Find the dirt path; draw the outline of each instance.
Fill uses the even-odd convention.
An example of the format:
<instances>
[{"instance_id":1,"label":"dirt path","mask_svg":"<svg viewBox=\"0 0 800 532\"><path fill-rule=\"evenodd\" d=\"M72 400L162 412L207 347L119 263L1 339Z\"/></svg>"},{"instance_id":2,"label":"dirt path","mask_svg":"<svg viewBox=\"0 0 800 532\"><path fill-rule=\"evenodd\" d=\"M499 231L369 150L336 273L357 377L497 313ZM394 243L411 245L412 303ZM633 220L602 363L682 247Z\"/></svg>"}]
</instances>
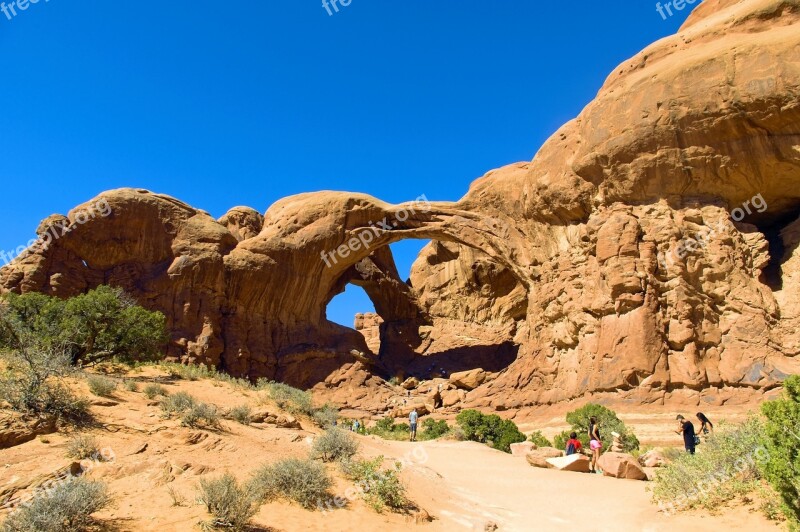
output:
<instances>
[{"instance_id":1,"label":"dirt path","mask_svg":"<svg viewBox=\"0 0 800 532\"><path fill-rule=\"evenodd\" d=\"M431 528L439 530L484 530L487 523L493 522L503 531L559 531L568 530L665 532L674 530L701 531L722 529L747 530L780 530L760 515L743 508L733 508L718 516L683 514L669 517L658 512L652 504L644 482L618 480L595 475L563 472L533 468L522 458L495 451L483 445L470 442L430 442L414 444L399 442L381 442L365 439L364 446L368 452L396 457L426 456L407 471L410 492L415 501L438 519ZM417 445L426 451L410 454Z\"/></svg>"}]
</instances>

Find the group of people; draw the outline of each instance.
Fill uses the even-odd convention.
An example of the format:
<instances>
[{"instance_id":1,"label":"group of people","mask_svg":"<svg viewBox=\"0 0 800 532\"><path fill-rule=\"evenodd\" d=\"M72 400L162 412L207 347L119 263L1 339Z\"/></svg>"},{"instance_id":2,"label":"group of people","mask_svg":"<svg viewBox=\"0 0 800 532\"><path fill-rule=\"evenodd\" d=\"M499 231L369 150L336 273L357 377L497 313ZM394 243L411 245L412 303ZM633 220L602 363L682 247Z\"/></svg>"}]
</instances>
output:
<instances>
[{"instance_id":1,"label":"group of people","mask_svg":"<svg viewBox=\"0 0 800 532\"><path fill-rule=\"evenodd\" d=\"M596 417L592 416L589 421L588 435L589 437L589 445L591 453L591 458L590 471L597 473L601 473L597 465L602 449L602 442L599 424ZM565 454L568 456L582 452L583 447L576 432L572 432L566 444Z\"/></svg>"},{"instance_id":2,"label":"group of people","mask_svg":"<svg viewBox=\"0 0 800 532\"><path fill-rule=\"evenodd\" d=\"M595 416L590 418L588 427L589 445L591 453L591 458L590 471L597 473L601 473L597 465L603 446L601 437L599 424ZM678 415L676 419L679 423L679 429L675 432L683 436L685 448L687 452L694 454L696 450L696 446L700 443L700 438L698 434L695 430L694 424L682 415ZM583 447L576 432L572 432L566 443L565 454L568 456L582 452ZM713 434L714 426L705 414L701 413L697 413L696 415L701 424L699 432L705 435Z\"/></svg>"},{"instance_id":3,"label":"group of people","mask_svg":"<svg viewBox=\"0 0 800 532\"><path fill-rule=\"evenodd\" d=\"M679 427L676 433L683 436L684 444L686 451L695 455L696 446L700 444L700 436L695 430L694 424L681 415L678 415L676 419L679 423ZM700 432L705 436L713 433L714 425L704 413L696 413L697 418L701 423Z\"/></svg>"},{"instance_id":4,"label":"group of people","mask_svg":"<svg viewBox=\"0 0 800 532\"><path fill-rule=\"evenodd\" d=\"M679 427L676 433L682 435L686 451L695 455L696 448L700 443L700 434L707 435L713 433L714 425L705 414L699 412L695 415L701 424L699 433L695 430L694 424L682 415L678 415L676 419L679 423ZM601 454L603 447L599 423L593 415L589 420L588 432L591 455L591 463L590 468L592 472L600 473L597 464ZM572 432L566 443L565 453L567 456L579 453L584 449L576 432ZM418 414L415 408L409 413L410 436L411 442L416 441L418 420ZM354 421L353 431L358 431L358 421Z\"/></svg>"}]
</instances>

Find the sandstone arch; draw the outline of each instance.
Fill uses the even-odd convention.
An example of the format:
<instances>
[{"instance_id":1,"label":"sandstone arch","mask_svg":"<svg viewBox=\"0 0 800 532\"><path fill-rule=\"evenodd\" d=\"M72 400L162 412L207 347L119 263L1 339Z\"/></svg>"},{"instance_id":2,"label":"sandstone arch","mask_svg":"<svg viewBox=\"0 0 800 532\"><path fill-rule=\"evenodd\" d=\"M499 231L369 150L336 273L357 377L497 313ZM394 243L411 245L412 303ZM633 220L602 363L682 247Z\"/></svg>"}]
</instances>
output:
<instances>
[{"instance_id":1,"label":"sandstone arch","mask_svg":"<svg viewBox=\"0 0 800 532\"><path fill-rule=\"evenodd\" d=\"M460 202L432 204L376 238L372 251L404 237L437 240L425 250L412 275L413 291L432 333L456 326L464 344L483 322L522 348L511 366L464 398L465 405L512 409L605 393L631 401L652 402L673 399L717 403L774 388L789 373L800 373L800 228L800 10L796 0L720 0L701 4L678 34L655 43L614 70L595 100L550 138L531 161L500 168L475 181ZM143 191L121 190L102 194L113 207L113 216L78 226L46 250L23 258L0 271L1 290L42 291L66 297L105 282L125 287L144 304L167 313L172 331L171 355L213 364L234 374L271 377L306 386L317 385L333 394L350 385L371 391L347 396L348 403L380 410L380 383L368 358L360 359L350 353L364 338L324 320L324 306L343 282L353 280L353 266L373 252L363 249L328 268L320 257L387 216L392 221L405 205L390 205L365 195L324 192L279 200L265 215L239 208L219 221L174 199ZM716 229L705 245L676 261L661 261L705 227ZM399 290L376 292L396 316L416 312ZM728 214L759 194L770 208L734 222ZM780 282L767 282L777 272Z\"/></svg>"}]
</instances>

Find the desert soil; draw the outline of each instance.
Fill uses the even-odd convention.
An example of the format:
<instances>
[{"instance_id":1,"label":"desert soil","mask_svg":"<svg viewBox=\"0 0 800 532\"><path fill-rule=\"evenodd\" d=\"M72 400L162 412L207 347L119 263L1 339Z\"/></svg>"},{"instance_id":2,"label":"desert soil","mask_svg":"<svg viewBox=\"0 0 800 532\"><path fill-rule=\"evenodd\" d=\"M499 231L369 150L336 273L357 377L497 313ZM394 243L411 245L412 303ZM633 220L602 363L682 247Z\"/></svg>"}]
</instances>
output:
<instances>
[{"instance_id":1,"label":"desert soil","mask_svg":"<svg viewBox=\"0 0 800 532\"><path fill-rule=\"evenodd\" d=\"M372 436L358 436L364 457L383 455L389 460L406 458L409 465L402 474L412 500L435 519L427 524L415 524L413 517L395 514L378 514L359 500L329 512L308 511L288 501L265 504L254 520L258 530L298 531L363 530L482 530L492 522L502 530L635 530L650 531L728 529L768 530L777 528L752 509L737 506L714 516L699 513L664 516L649 501L647 483L612 479L595 475L535 469L524 460L472 442L439 441L418 443L385 441ZM87 475L107 482L116 504L96 515L116 531L167 531L198 530L198 524L209 516L196 500L199 478L231 472L244 481L259 466L286 457L306 457L313 437L320 431L307 420L301 420L303 429L286 429L268 425L246 426L223 420L223 430L212 432L181 427L179 421L164 419L156 402L147 400L141 392L130 392L118 388L112 401L97 399L91 409L98 423L90 430L101 446L113 449L115 460L94 465ZM64 455L71 433L59 432L1 451L0 492L21 494L73 462ZM165 384L171 393L184 390L201 400L227 408L247 403L257 408L263 394L212 380L174 381ZM634 428L652 425L656 437L671 426L664 411L661 424L643 421ZM163 375L149 368L131 375L143 384ZM344 495L350 484L331 466L336 482L334 494ZM553 433L567 428L554 422L544 430ZM80 393L90 396L84 381L74 384ZM556 414L543 412L543 419L556 419Z\"/></svg>"}]
</instances>

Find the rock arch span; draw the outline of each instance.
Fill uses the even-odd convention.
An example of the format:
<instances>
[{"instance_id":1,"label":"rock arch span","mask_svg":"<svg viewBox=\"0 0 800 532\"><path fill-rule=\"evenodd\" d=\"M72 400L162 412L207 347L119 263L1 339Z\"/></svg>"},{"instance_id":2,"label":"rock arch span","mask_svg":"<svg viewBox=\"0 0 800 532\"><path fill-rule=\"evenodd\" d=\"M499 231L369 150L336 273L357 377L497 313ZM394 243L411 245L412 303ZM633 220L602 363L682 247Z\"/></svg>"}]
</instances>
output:
<instances>
[{"instance_id":1,"label":"rock arch span","mask_svg":"<svg viewBox=\"0 0 800 532\"><path fill-rule=\"evenodd\" d=\"M659 41L614 69L594 101L550 138L531 161L500 168L475 181L460 202L433 204L430 212L408 218L373 243L375 250L399 238L423 237L438 240L424 250L412 273L412 289L432 335L454 329L449 341L462 347L495 329L521 347L515 362L465 397L462 404L515 410L595 394L639 402L682 401L714 405L774 389L788 373L800 373L800 92L800 12L793 0L723 0L699 5L679 33ZM142 191L122 190L105 193L115 212L109 218L80 225L45 251L23 258L0 270L1 290L46 292L66 297L105 282L125 287L147 306L165 311L172 327L171 355L212 363L235 374L272 376L302 385L316 384L351 405L382 410L381 379L350 351L358 337L325 321L324 305L368 253L356 253L329 269L320 258L377 220L392 219L400 208L363 195L322 192L286 198L273 205L264 217L249 208L235 208L219 221L174 199ZM728 214L759 194L769 209L736 222ZM705 226L716 228L702 247L685 247ZM660 258L684 248L682 259L665 263ZM54 215L39 228L64 220Z\"/></svg>"}]
</instances>

